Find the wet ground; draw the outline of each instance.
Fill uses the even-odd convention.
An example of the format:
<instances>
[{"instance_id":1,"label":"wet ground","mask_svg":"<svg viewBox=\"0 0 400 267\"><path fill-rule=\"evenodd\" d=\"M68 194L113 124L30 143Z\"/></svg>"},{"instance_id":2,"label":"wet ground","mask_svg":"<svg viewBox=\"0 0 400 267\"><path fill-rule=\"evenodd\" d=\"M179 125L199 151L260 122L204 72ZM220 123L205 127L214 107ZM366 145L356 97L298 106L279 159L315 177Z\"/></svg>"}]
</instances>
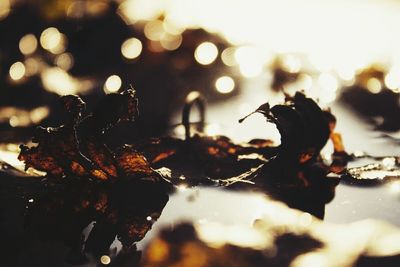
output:
<instances>
[{"instance_id":1,"label":"wet ground","mask_svg":"<svg viewBox=\"0 0 400 267\"><path fill-rule=\"evenodd\" d=\"M231 192L221 189L213 189L202 187L187 188L181 185L176 192L171 195L158 220L155 220L153 227L136 246L140 250L146 247L162 228L169 228L183 221L188 221L199 224L217 223L247 227L262 215L263 205L263 195L259 193L249 193ZM263 77L259 81L245 82L241 94L226 102L208 106L206 117L207 123L206 131L210 134L223 134L229 136L235 141L247 141L254 138L270 138L279 143L279 135L274 125L267 125L263 116L256 116L249 118L244 124L240 124L236 121L250 111L267 101L278 103L282 96L268 94L264 84L268 79ZM371 186L362 186L343 181L336 187L335 198L325 206L325 214L324 221L331 223L347 224L366 219L376 219L400 226L400 189L390 184L379 184ZM349 153L360 151L376 156L394 156L399 154L400 150L394 139L382 137L382 133L373 129L373 126L363 119L342 103L336 102L331 106L338 122L337 129L342 135L346 149ZM24 200L13 198L14 203L1 213L9 217L3 229L9 230L7 238L20 237L23 222ZM52 262L57 262L64 258L66 249L63 245L52 245L48 243L42 243L42 247L35 249L30 248L22 254L22 262L31 258L39 261L44 258ZM351 167L366 164L363 160L349 163ZM121 249L121 244L115 240L111 248ZM53 254L52 258L47 256L46 251ZM331 149L329 143L326 152ZM179 121L178 117L171 124ZM95 266L92 264L86 265L81 266ZM11 247L19 245L11 244Z\"/></svg>"}]
</instances>

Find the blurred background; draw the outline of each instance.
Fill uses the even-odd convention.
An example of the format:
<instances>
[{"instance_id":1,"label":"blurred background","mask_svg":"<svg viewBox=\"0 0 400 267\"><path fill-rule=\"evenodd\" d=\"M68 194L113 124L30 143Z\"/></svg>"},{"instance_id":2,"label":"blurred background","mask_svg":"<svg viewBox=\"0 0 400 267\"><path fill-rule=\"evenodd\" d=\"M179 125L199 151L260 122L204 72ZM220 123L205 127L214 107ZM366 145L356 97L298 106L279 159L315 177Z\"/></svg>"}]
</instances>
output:
<instances>
[{"instance_id":1,"label":"blurred background","mask_svg":"<svg viewBox=\"0 0 400 267\"><path fill-rule=\"evenodd\" d=\"M295 0L271 1L251 0L247 1L209 0L200 1L176 0L163 1L129 0L0 0L0 125L2 141L26 140L33 126L40 124L54 125L59 112L56 99L59 95L78 94L93 104L102 95L132 86L136 89L140 100L141 116L135 134L142 136L162 134L168 126L179 122L179 113L185 97L192 90L202 91L211 105L211 121L221 122L222 118L234 121L267 100L279 102L284 98L282 92L291 93L302 89L310 96L318 99L323 106L328 106L338 98L375 127L387 131L392 138L400 127L396 118L399 113L400 63L400 39L397 33L399 23L400 1L351 1L337 0L333 1ZM214 125L208 129L214 134L218 127ZM225 118L228 113L232 118Z\"/></svg>"}]
</instances>

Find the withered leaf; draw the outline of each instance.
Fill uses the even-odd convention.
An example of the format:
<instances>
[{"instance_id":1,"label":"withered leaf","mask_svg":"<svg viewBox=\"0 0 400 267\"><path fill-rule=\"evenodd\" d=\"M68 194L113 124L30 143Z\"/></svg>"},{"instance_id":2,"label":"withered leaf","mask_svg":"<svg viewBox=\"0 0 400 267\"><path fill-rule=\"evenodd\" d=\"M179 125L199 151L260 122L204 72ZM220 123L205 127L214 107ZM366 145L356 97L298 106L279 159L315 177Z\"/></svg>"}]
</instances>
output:
<instances>
[{"instance_id":1,"label":"withered leaf","mask_svg":"<svg viewBox=\"0 0 400 267\"><path fill-rule=\"evenodd\" d=\"M316 157L329 138L330 132L329 122L325 114L321 109L316 102L311 99L306 97L303 93L298 92L292 97L286 96L286 101L285 105L276 105L271 107L267 102L251 113L238 121L241 122L249 116L255 113L260 113L264 115L269 122L275 123L281 136L281 142L279 156L287 158L294 158L301 162L305 162L312 158Z\"/></svg>"},{"instance_id":2,"label":"withered leaf","mask_svg":"<svg viewBox=\"0 0 400 267\"><path fill-rule=\"evenodd\" d=\"M150 166L147 160L142 154L137 152L132 146L126 145L121 148L117 149L114 154L118 170L122 176L127 177L142 177L146 178L150 177L154 174L154 170Z\"/></svg>"},{"instance_id":3,"label":"withered leaf","mask_svg":"<svg viewBox=\"0 0 400 267\"><path fill-rule=\"evenodd\" d=\"M38 145L30 148L22 145L21 148L20 159L25 161L27 167L33 167L39 170L46 171L53 176L59 177L63 176L74 175L80 177L87 176L101 180L107 180L111 178L116 178L118 174L131 175L134 173L137 166L131 166L128 164L136 164L138 159L142 157L138 152L134 152L135 156L129 157L124 151L118 150L118 158L109 150L102 137L103 133L116 124L123 121L134 121L138 114L138 102L135 96L135 91L131 89L119 93L107 94L92 113L84 118L85 103L77 96L70 95L59 98L61 103L67 112L68 116L63 125L56 128L45 128L39 127L33 139ZM151 170L147 161L142 163L148 165L145 173L142 165L138 173L155 174Z\"/></svg>"}]
</instances>

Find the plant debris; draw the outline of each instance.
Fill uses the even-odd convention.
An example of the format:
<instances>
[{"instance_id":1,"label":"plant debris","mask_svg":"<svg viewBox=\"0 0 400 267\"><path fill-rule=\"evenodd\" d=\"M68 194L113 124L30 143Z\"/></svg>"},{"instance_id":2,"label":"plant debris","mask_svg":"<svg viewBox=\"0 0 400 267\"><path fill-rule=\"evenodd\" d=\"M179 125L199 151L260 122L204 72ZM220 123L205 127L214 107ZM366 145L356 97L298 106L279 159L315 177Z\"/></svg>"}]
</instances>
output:
<instances>
[{"instance_id":1,"label":"plant debris","mask_svg":"<svg viewBox=\"0 0 400 267\"><path fill-rule=\"evenodd\" d=\"M63 96L60 101L68 115L63 125L55 128L39 128L32 141L38 145L30 147L22 145L19 159L24 161L27 168L32 167L48 174L43 183L46 191L29 204L26 222L29 232L39 232L50 238L58 236L78 252L84 251L97 257L107 253L116 235L126 249L143 238L168 201L168 194L174 185L184 184L190 186L201 184L264 191L292 207L304 210L322 218L325 204L333 198L334 189L338 182L338 178L327 178L330 168L324 164L319 154L321 149L332 136L335 119L328 111L322 111L313 100L300 93L286 99L284 104L271 107L267 102L255 111L264 115L268 121L276 124L281 136L281 144L277 147L269 140L256 139L244 144L235 144L226 136L208 136L203 133L191 134L189 120L191 107L196 103L204 114L204 105L199 94L189 95L183 114L183 124L186 130L186 138L161 137L137 141L110 149L104 136L121 122L135 122L138 115L138 103L133 89L107 95L89 115L85 115L85 103L77 96ZM91 222L95 223L87 238L82 240L82 232ZM340 144L335 144L337 155L345 154Z\"/></svg>"},{"instance_id":2,"label":"plant debris","mask_svg":"<svg viewBox=\"0 0 400 267\"><path fill-rule=\"evenodd\" d=\"M352 184L355 183L359 185L373 185L385 183L394 180L398 180L400 177L400 166L398 157L378 157L364 156L359 158L359 160L366 159L370 162L368 164L364 164L360 166L347 168L343 176L344 179Z\"/></svg>"},{"instance_id":3,"label":"plant debris","mask_svg":"<svg viewBox=\"0 0 400 267\"><path fill-rule=\"evenodd\" d=\"M117 155L113 154L107 147L102 140L102 134L118 122L127 121L134 121L138 114L137 103L134 90L127 90L119 94L108 94L91 115L83 116L86 104L77 96L69 95L60 98L60 101L67 113L68 117L62 126L55 128L49 127L47 128L39 127L36 132L32 141L39 145L32 147L21 145L21 151L19 159L25 162L26 168L33 167L36 169L47 172L54 177L80 176L88 176L95 179L104 180L115 178L119 175L125 176L127 173L118 157L124 154Z\"/></svg>"},{"instance_id":4,"label":"plant debris","mask_svg":"<svg viewBox=\"0 0 400 267\"><path fill-rule=\"evenodd\" d=\"M168 199L168 193L171 189L170 183L157 171L151 168L146 158L131 145L125 145L111 151L103 140L103 135L111 128L124 121L133 122L138 115L136 93L130 89L117 94L108 94L90 115L84 116L85 103L77 96L63 96L60 101L69 115L63 125L56 128L38 128L33 140L38 145L31 147L22 145L19 159L25 161L26 168L33 167L38 170L47 172L47 177L43 182L45 193L29 203L26 221L28 232L33 233L37 232L49 238L61 237L67 244L79 251L83 250L96 256L107 254L116 235L124 247L129 248L133 243L142 239L153 223L159 216ZM83 243L82 232L91 222L95 223L87 239Z\"/></svg>"},{"instance_id":5,"label":"plant debris","mask_svg":"<svg viewBox=\"0 0 400 267\"><path fill-rule=\"evenodd\" d=\"M240 123L250 115L257 112L262 114L266 117L267 121L275 124L281 136L281 145L277 147L275 156L249 176L251 181L269 192L278 199L283 201L292 207L307 211L323 219L325 204L334 197L334 189L340 180L335 176L329 176L329 172L341 172L346 165L349 157L342 147L340 135L334 132L336 120L330 112L321 110L317 103L298 91L293 97L287 95L284 105L276 105L272 107L267 103L262 105L252 113L240 120ZM331 166L327 166L320 157L320 152L330 138L333 142L335 149L334 154L335 158Z\"/></svg>"},{"instance_id":6,"label":"plant debris","mask_svg":"<svg viewBox=\"0 0 400 267\"><path fill-rule=\"evenodd\" d=\"M275 154L276 148L272 146L273 142L269 140L256 139L246 143L236 144L228 137L219 135L213 136L208 136L201 131L194 134L191 133L191 126L189 121L191 108L195 105L199 106L201 120L200 125L200 130L204 129L205 107L204 98L197 92L192 92L187 96L186 103L183 109L182 118L182 124L185 129L185 139L169 137L152 138L138 142L136 148L144 154L154 168L167 167L172 171L172 181L179 181L183 177L188 177L187 181L189 185L203 184L211 184L218 185L220 180L224 180L234 176L239 176L267 161Z\"/></svg>"}]
</instances>

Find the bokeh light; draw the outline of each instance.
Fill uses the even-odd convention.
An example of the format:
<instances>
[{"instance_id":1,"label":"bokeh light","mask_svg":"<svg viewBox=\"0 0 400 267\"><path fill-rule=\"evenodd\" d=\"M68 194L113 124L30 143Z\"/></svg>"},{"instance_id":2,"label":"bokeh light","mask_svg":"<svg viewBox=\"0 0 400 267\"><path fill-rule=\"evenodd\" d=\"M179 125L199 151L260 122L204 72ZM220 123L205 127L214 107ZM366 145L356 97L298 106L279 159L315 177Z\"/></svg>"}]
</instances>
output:
<instances>
[{"instance_id":1,"label":"bokeh light","mask_svg":"<svg viewBox=\"0 0 400 267\"><path fill-rule=\"evenodd\" d=\"M118 91L121 88L122 82L121 78L117 75L110 75L112 76L108 77L104 85L104 91L107 93L114 93Z\"/></svg>"},{"instance_id":2,"label":"bokeh light","mask_svg":"<svg viewBox=\"0 0 400 267\"><path fill-rule=\"evenodd\" d=\"M319 75L318 80L318 85L320 90L318 94L318 98L323 102L321 103L329 103L335 100L336 98L336 92L339 86L339 84L336 78L332 75L328 73L323 73Z\"/></svg>"},{"instance_id":3,"label":"bokeh light","mask_svg":"<svg viewBox=\"0 0 400 267\"><path fill-rule=\"evenodd\" d=\"M36 58L30 57L24 61L25 69L26 69L25 73L25 76L29 77L34 75L38 74L40 69L40 65L39 61Z\"/></svg>"},{"instance_id":4,"label":"bokeh light","mask_svg":"<svg viewBox=\"0 0 400 267\"><path fill-rule=\"evenodd\" d=\"M67 70L71 69L74 63L74 59L72 55L73 54L68 53L64 53L60 55L58 55L55 59L55 64L59 67L65 70Z\"/></svg>"},{"instance_id":5,"label":"bokeh light","mask_svg":"<svg viewBox=\"0 0 400 267\"><path fill-rule=\"evenodd\" d=\"M26 125L28 122L29 124L29 122L26 117L23 117L11 116L9 120L9 125L12 127L17 127Z\"/></svg>"},{"instance_id":6,"label":"bokeh light","mask_svg":"<svg viewBox=\"0 0 400 267\"><path fill-rule=\"evenodd\" d=\"M290 73L296 73L300 71L301 67L301 63L299 59L291 55L287 55L283 57L282 62L282 66L284 70Z\"/></svg>"},{"instance_id":7,"label":"bokeh light","mask_svg":"<svg viewBox=\"0 0 400 267\"><path fill-rule=\"evenodd\" d=\"M400 70L398 67L394 67L390 69L390 70L386 75L384 79L384 80L386 87L393 91L398 92L400 87Z\"/></svg>"},{"instance_id":8,"label":"bokeh light","mask_svg":"<svg viewBox=\"0 0 400 267\"><path fill-rule=\"evenodd\" d=\"M137 0L124 0L119 7L118 12L128 24L133 24L140 20L153 20L160 16L164 9L164 1L159 1Z\"/></svg>"},{"instance_id":9,"label":"bokeh light","mask_svg":"<svg viewBox=\"0 0 400 267\"><path fill-rule=\"evenodd\" d=\"M10 126L13 127L26 127L31 125L40 123L41 121L49 115L50 111L48 107L46 106L41 106L32 110L18 109L9 109L8 114L9 118L8 121Z\"/></svg>"},{"instance_id":10,"label":"bokeh light","mask_svg":"<svg viewBox=\"0 0 400 267\"><path fill-rule=\"evenodd\" d=\"M121 47L121 52L124 57L128 59L134 59L138 57L141 53L143 48L142 44L140 40L136 38L130 38L123 42L123 43Z\"/></svg>"},{"instance_id":11,"label":"bokeh light","mask_svg":"<svg viewBox=\"0 0 400 267\"><path fill-rule=\"evenodd\" d=\"M79 89L78 82L70 76L67 72L62 69L58 67L54 67L52 68L48 68L44 70L41 74L41 78L43 85L45 89L51 92L57 93L59 95L75 94Z\"/></svg>"},{"instance_id":12,"label":"bokeh light","mask_svg":"<svg viewBox=\"0 0 400 267\"><path fill-rule=\"evenodd\" d=\"M155 20L147 23L144 28L144 33L147 38L154 41L157 41L161 39L164 33L163 22L159 20Z\"/></svg>"},{"instance_id":13,"label":"bokeh light","mask_svg":"<svg viewBox=\"0 0 400 267\"><path fill-rule=\"evenodd\" d=\"M237 63L235 59L235 52L236 48L234 47L231 47L224 49L222 53L221 54L221 58L223 63L228 66L233 66L237 65Z\"/></svg>"},{"instance_id":14,"label":"bokeh light","mask_svg":"<svg viewBox=\"0 0 400 267\"><path fill-rule=\"evenodd\" d=\"M34 53L36 51L38 43L37 39L34 34L28 34L24 36L23 36L20 41L19 44L19 48L22 54L27 55Z\"/></svg>"},{"instance_id":15,"label":"bokeh light","mask_svg":"<svg viewBox=\"0 0 400 267\"><path fill-rule=\"evenodd\" d=\"M335 92L338 88L339 85L337 80L333 75L326 73L322 73L318 78L318 83L321 88L326 91L331 91Z\"/></svg>"},{"instance_id":16,"label":"bokeh light","mask_svg":"<svg viewBox=\"0 0 400 267\"><path fill-rule=\"evenodd\" d=\"M346 82L350 82L355 80L354 79L356 72L354 69L347 65L343 66L336 68L336 72L340 78Z\"/></svg>"},{"instance_id":17,"label":"bokeh light","mask_svg":"<svg viewBox=\"0 0 400 267\"><path fill-rule=\"evenodd\" d=\"M218 55L218 49L215 44L214 44L210 42L203 42L197 47L195 51L194 56L197 62L203 65L208 65L214 62L216 59Z\"/></svg>"},{"instance_id":18,"label":"bokeh light","mask_svg":"<svg viewBox=\"0 0 400 267\"><path fill-rule=\"evenodd\" d=\"M160 41L161 46L166 50L172 51L178 49L180 46L182 42L182 37L180 34L176 35L167 33L164 33Z\"/></svg>"},{"instance_id":19,"label":"bokeh light","mask_svg":"<svg viewBox=\"0 0 400 267\"><path fill-rule=\"evenodd\" d=\"M15 62L15 63L11 65L9 72L10 78L15 81L22 79L24 76L26 71L25 66L22 62Z\"/></svg>"},{"instance_id":20,"label":"bokeh light","mask_svg":"<svg viewBox=\"0 0 400 267\"><path fill-rule=\"evenodd\" d=\"M313 85L313 80L311 76L303 73L299 75L298 82L299 89L307 91L311 89Z\"/></svg>"},{"instance_id":21,"label":"bokeh light","mask_svg":"<svg viewBox=\"0 0 400 267\"><path fill-rule=\"evenodd\" d=\"M61 40L61 35L57 28L51 27L43 31L40 37L40 41L41 45L43 48L48 50L53 49L58 45Z\"/></svg>"},{"instance_id":22,"label":"bokeh light","mask_svg":"<svg viewBox=\"0 0 400 267\"><path fill-rule=\"evenodd\" d=\"M11 127L17 127L21 126L25 124L24 121L24 120L21 120L21 119L16 116L11 116L9 120L9 123ZM22 121L22 123L20 122Z\"/></svg>"},{"instance_id":23,"label":"bokeh light","mask_svg":"<svg viewBox=\"0 0 400 267\"><path fill-rule=\"evenodd\" d=\"M168 16L166 16L163 21L163 27L165 31L166 32L173 35L179 35L185 30L184 27L179 26L177 23L173 22L171 18Z\"/></svg>"},{"instance_id":24,"label":"bokeh light","mask_svg":"<svg viewBox=\"0 0 400 267\"><path fill-rule=\"evenodd\" d=\"M78 0L75 0L71 1L67 1L67 3L71 2L69 5L67 4L66 15L71 18L78 19L84 18L85 17L100 16L100 15L105 13L109 7L109 5L106 1L100 0L92 1Z\"/></svg>"},{"instance_id":25,"label":"bokeh light","mask_svg":"<svg viewBox=\"0 0 400 267\"><path fill-rule=\"evenodd\" d=\"M111 262L111 258L109 257L110 256L104 255L100 257L100 260L101 264L106 265L110 264Z\"/></svg>"},{"instance_id":26,"label":"bokeh light","mask_svg":"<svg viewBox=\"0 0 400 267\"><path fill-rule=\"evenodd\" d=\"M7 17L10 12L10 1L8 0L1 0L0 3L0 20L1 20L6 17Z\"/></svg>"},{"instance_id":27,"label":"bokeh light","mask_svg":"<svg viewBox=\"0 0 400 267\"><path fill-rule=\"evenodd\" d=\"M165 51L160 42L161 41L157 41L149 40L148 45L148 49L152 52L157 53L161 53Z\"/></svg>"},{"instance_id":28,"label":"bokeh light","mask_svg":"<svg viewBox=\"0 0 400 267\"><path fill-rule=\"evenodd\" d=\"M223 76L219 78L218 78L215 83L216 90L220 93L225 94L231 93L234 90L235 84L234 80L231 77L227 76Z\"/></svg>"},{"instance_id":29,"label":"bokeh light","mask_svg":"<svg viewBox=\"0 0 400 267\"><path fill-rule=\"evenodd\" d=\"M30 112L30 119L33 124L37 124L39 123L50 114L50 110L49 108L45 106L41 106L34 109Z\"/></svg>"},{"instance_id":30,"label":"bokeh light","mask_svg":"<svg viewBox=\"0 0 400 267\"><path fill-rule=\"evenodd\" d=\"M59 54L64 52L66 48L66 37L64 34L60 33L58 29L54 27L50 27L43 31L40 37L40 43L43 48L49 51L54 54Z\"/></svg>"},{"instance_id":31,"label":"bokeh light","mask_svg":"<svg viewBox=\"0 0 400 267\"><path fill-rule=\"evenodd\" d=\"M376 94L381 92L382 88L382 84L379 79L375 78L369 78L367 82L367 88L371 93Z\"/></svg>"},{"instance_id":32,"label":"bokeh light","mask_svg":"<svg viewBox=\"0 0 400 267\"><path fill-rule=\"evenodd\" d=\"M247 78L252 78L257 76L261 74L264 66L267 60L265 53L258 48L253 46L241 46L236 49L234 55L235 59L239 66L240 73Z\"/></svg>"}]
</instances>

